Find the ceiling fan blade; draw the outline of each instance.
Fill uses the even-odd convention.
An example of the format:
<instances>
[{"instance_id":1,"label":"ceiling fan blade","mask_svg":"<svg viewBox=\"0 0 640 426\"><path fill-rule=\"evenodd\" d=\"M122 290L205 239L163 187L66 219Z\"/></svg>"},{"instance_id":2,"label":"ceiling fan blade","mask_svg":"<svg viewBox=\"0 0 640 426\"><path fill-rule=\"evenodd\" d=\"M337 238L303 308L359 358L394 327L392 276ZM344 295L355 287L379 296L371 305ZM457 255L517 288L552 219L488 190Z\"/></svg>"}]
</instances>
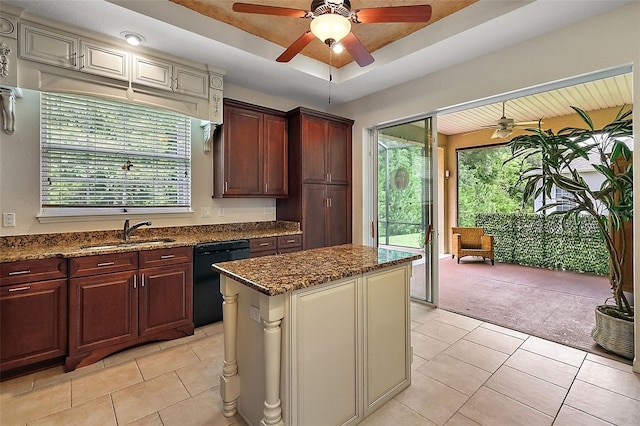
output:
<instances>
[{"instance_id":1,"label":"ceiling fan blade","mask_svg":"<svg viewBox=\"0 0 640 426\"><path fill-rule=\"evenodd\" d=\"M372 56L358 38L351 31L347 36L342 39L341 42L345 48L358 64L362 67L369 65L374 62L374 58Z\"/></svg>"},{"instance_id":2,"label":"ceiling fan blade","mask_svg":"<svg viewBox=\"0 0 640 426\"><path fill-rule=\"evenodd\" d=\"M276 60L278 62L288 62L296 55L313 40L315 36L309 30L303 34L286 49Z\"/></svg>"},{"instance_id":3,"label":"ceiling fan blade","mask_svg":"<svg viewBox=\"0 0 640 426\"><path fill-rule=\"evenodd\" d=\"M358 23L378 23L401 22L425 22L429 21L431 17L432 9L430 5L414 5L410 6L382 7L356 10L355 14Z\"/></svg>"},{"instance_id":4,"label":"ceiling fan blade","mask_svg":"<svg viewBox=\"0 0 640 426\"><path fill-rule=\"evenodd\" d=\"M523 126L538 125L538 123L543 124L543 122L541 121L528 121L524 122L518 122L514 123L514 126Z\"/></svg>"},{"instance_id":5,"label":"ceiling fan blade","mask_svg":"<svg viewBox=\"0 0 640 426\"><path fill-rule=\"evenodd\" d=\"M304 10L280 7L276 6L271 6L243 3L234 3L232 8L234 12L251 13L291 17L302 18L307 16L308 12Z\"/></svg>"}]
</instances>

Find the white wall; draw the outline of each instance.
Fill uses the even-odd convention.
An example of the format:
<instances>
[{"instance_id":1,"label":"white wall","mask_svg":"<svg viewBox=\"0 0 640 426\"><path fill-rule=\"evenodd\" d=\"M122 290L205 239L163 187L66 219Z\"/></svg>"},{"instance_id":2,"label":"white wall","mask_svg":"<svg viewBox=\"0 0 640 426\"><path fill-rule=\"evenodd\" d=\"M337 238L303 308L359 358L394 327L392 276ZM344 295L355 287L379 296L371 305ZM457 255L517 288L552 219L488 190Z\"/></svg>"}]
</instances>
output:
<instances>
[{"instance_id":1,"label":"white wall","mask_svg":"<svg viewBox=\"0 0 640 426\"><path fill-rule=\"evenodd\" d=\"M16 227L0 227L0 236L46 233L120 229L125 216L102 219L91 218L85 221L77 221L62 223L40 223L37 217L40 211L39 120L39 95L37 91L23 90L23 98L16 101L16 129L14 135L1 134L0 153L0 211L16 213ZM192 131L192 203L193 215L145 215L139 219L151 219L154 226L179 226L239 222L267 221L275 220L275 199L212 199L213 187L213 152L203 153L203 135L199 120L193 120ZM227 84L223 96L285 111L298 107L298 103ZM201 217L201 208L209 208L211 217ZM218 208L224 208L224 216L218 216ZM265 215L265 207L269 208Z\"/></svg>"},{"instance_id":2,"label":"white wall","mask_svg":"<svg viewBox=\"0 0 640 426\"><path fill-rule=\"evenodd\" d=\"M353 135L353 216L354 220L353 235L354 242L369 242L368 236L364 231L374 219L372 211L366 210L362 206L369 206L373 190L370 177L373 172L367 150L366 129L378 124L418 115L436 112L447 107L607 69L630 64L634 66L634 104L640 106L640 2L634 2L629 5L493 53L334 108L330 112L335 114L347 116L355 120ZM640 272L640 250L635 249L634 270ZM634 134L640 134L637 109L634 113ZM634 149L634 162L640 162L640 150ZM640 232L635 232L635 247L640 247ZM636 336L640 336L640 321L636 321ZM636 338L636 353L640 353L640 339ZM636 226L640 225L640 215L636 215L634 222ZM635 199L635 209L639 212L640 200ZM636 174L635 185L640 185L640 177ZM636 296L636 307L640 305L640 296ZM640 292L636 279L636 295ZM636 371L640 371L640 365L635 363Z\"/></svg>"}]
</instances>

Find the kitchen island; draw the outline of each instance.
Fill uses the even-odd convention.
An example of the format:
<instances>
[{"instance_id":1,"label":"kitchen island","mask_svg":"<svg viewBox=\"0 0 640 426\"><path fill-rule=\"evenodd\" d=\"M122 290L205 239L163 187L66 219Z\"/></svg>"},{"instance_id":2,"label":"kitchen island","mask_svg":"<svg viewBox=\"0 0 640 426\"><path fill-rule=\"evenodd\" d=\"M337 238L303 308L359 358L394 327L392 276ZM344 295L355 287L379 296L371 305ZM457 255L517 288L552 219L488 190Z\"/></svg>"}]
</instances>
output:
<instances>
[{"instance_id":1,"label":"kitchen island","mask_svg":"<svg viewBox=\"0 0 640 426\"><path fill-rule=\"evenodd\" d=\"M221 273L221 290L224 300L224 363L220 389L226 417L239 412L249 425L332 425L357 424L410 384L410 366L411 360L409 290L412 260L420 259L419 254L349 244L274 256L220 263L212 266Z\"/></svg>"}]
</instances>

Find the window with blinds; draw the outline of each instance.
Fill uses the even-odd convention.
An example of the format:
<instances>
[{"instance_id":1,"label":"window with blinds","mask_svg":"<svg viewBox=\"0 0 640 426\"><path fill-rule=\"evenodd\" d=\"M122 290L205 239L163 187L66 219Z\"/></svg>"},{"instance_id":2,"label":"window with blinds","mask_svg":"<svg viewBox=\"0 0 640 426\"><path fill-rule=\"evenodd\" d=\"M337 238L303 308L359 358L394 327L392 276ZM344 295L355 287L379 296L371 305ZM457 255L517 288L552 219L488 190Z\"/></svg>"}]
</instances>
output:
<instances>
[{"instance_id":1,"label":"window with blinds","mask_svg":"<svg viewBox=\"0 0 640 426\"><path fill-rule=\"evenodd\" d=\"M41 93L41 171L42 205L43 211L50 209L118 209L125 212L129 208L189 208L191 203L190 152L191 133L189 117L171 112L130 103L67 94Z\"/></svg>"}]
</instances>

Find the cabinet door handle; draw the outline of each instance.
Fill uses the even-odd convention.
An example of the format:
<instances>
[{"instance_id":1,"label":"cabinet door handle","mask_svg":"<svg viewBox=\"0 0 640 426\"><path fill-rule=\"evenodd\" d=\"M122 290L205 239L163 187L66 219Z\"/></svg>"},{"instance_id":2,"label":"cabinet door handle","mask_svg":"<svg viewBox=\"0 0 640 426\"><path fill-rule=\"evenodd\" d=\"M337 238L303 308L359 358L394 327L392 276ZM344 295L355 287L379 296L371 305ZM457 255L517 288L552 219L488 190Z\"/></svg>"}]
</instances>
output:
<instances>
[{"instance_id":1,"label":"cabinet door handle","mask_svg":"<svg viewBox=\"0 0 640 426\"><path fill-rule=\"evenodd\" d=\"M11 288L7 291L11 292L14 292L28 290L32 287L29 286L25 286L23 287Z\"/></svg>"},{"instance_id":2,"label":"cabinet door handle","mask_svg":"<svg viewBox=\"0 0 640 426\"><path fill-rule=\"evenodd\" d=\"M175 255L173 254L169 255L162 255L161 254L160 259L170 259L175 257Z\"/></svg>"},{"instance_id":3,"label":"cabinet door handle","mask_svg":"<svg viewBox=\"0 0 640 426\"><path fill-rule=\"evenodd\" d=\"M145 287L145 276L143 273L141 276L141 287Z\"/></svg>"},{"instance_id":4,"label":"cabinet door handle","mask_svg":"<svg viewBox=\"0 0 640 426\"><path fill-rule=\"evenodd\" d=\"M133 277L133 287L134 289L137 288L137 277L135 274Z\"/></svg>"},{"instance_id":5,"label":"cabinet door handle","mask_svg":"<svg viewBox=\"0 0 640 426\"><path fill-rule=\"evenodd\" d=\"M258 244L261 246L267 246L270 244L267 242L263 243Z\"/></svg>"},{"instance_id":6,"label":"cabinet door handle","mask_svg":"<svg viewBox=\"0 0 640 426\"><path fill-rule=\"evenodd\" d=\"M77 53L72 53L70 56L70 60L73 67L75 67L77 64Z\"/></svg>"},{"instance_id":7,"label":"cabinet door handle","mask_svg":"<svg viewBox=\"0 0 640 426\"><path fill-rule=\"evenodd\" d=\"M294 243L295 241L293 238L292 240L288 240L285 242L290 243Z\"/></svg>"},{"instance_id":8,"label":"cabinet door handle","mask_svg":"<svg viewBox=\"0 0 640 426\"><path fill-rule=\"evenodd\" d=\"M332 200L330 197L328 200L329 207L332 207Z\"/></svg>"},{"instance_id":9,"label":"cabinet door handle","mask_svg":"<svg viewBox=\"0 0 640 426\"><path fill-rule=\"evenodd\" d=\"M224 186L224 190L225 192L228 191L228 183L229 182L225 181Z\"/></svg>"},{"instance_id":10,"label":"cabinet door handle","mask_svg":"<svg viewBox=\"0 0 640 426\"><path fill-rule=\"evenodd\" d=\"M78 56L79 61L80 59L80 63L78 69L80 70L84 68L84 57L85 57L84 55L80 55L81 56Z\"/></svg>"},{"instance_id":11,"label":"cabinet door handle","mask_svg":"<svg viewBox=\"0 0 640 426\"><path fill-rule=\"evenodd\" d=\"M115 262L111 261L113 262L108 262L98 263L97 265L98 267L111 266L115 264Z\"/></svg>"},{"instance_id":12,"label":"cabinet door handle","mask_svg":"<svg viewBox=\"0 0 640 426\"><path fill-rule=\"evenodd\" d=\"M31 272L30 270L21 270L23 271L19 271L9 272L8 275L11 276L27 274Z\"/></svg>"},{"instance_id":13,"label":"cabinet door handle","mask_svg":"<svg viewBox=\"0 0 640 426\"><path fill-rule=\"evenodd\" d=\"M332 173L328 173L328 181L331 182L332 175L330 174Z\"/></svg>"}]
</instances>

